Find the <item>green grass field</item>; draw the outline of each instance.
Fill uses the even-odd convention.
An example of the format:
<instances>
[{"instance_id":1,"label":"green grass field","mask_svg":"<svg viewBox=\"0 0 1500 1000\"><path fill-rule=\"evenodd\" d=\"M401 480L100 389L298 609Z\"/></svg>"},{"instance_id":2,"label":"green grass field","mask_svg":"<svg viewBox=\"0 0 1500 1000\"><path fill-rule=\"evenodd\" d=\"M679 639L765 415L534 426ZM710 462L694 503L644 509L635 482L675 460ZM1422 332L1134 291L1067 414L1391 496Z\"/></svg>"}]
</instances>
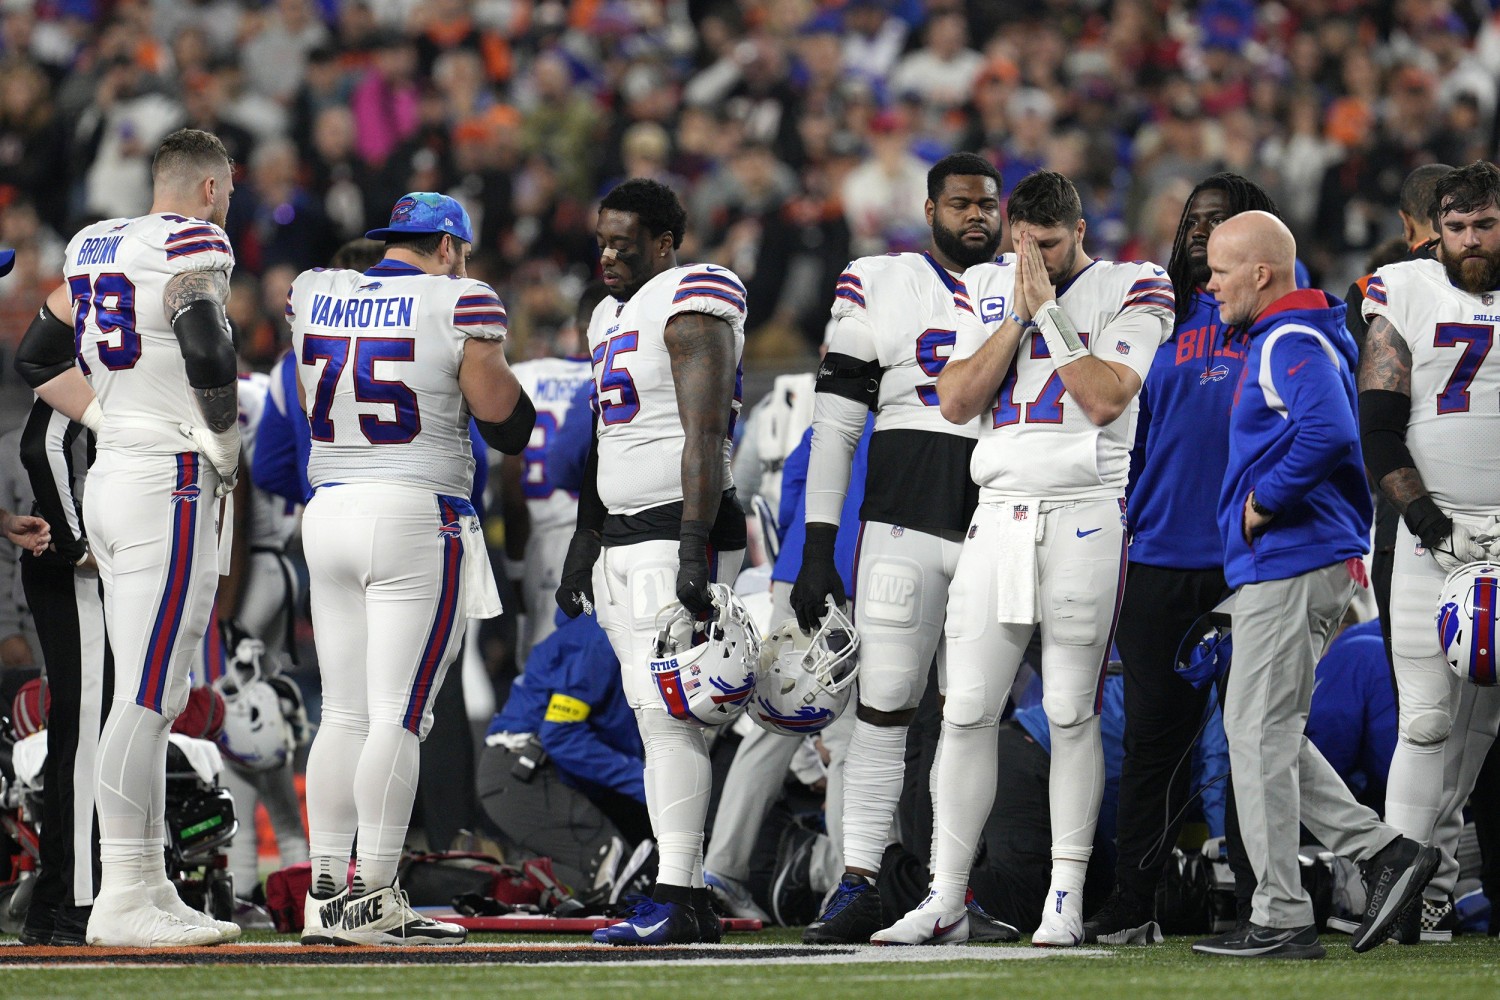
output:
<instances>
[{"instance_id":1,"label":"green grass field","mask_svg":"<svg viewBox=\"0 0 1500 1000\"><path fill-rule=\"evenodd\" d=\"M685 1000L711 995L728 1000L781 997L829 1000L1003 998L1007 1000L1135 1000L1139 998L1292 998L1296 1000L1395 1000L1414 996L1447 1000L1497 1000L1500 996L1500 941L1470 935L1451 944L1405 948L1389 945L1361 957L1349 951L1347 936L1326 935L1329 957L1318 962L1212 959L1190 953L1190 938L1172 939L1162 946L1101 948L1088 955L1060 952L1040 953L1025 946L988 946L996 951L1028 956L1021 961L947 961L772 965L749 956L743 964L705 966L690 962L642 967L622 962L570 967L530 967L518 965L330 968L197 966L174 968L0 968L0 997L30 1000L58 997L130 997L145 1000L212 997L217 1000L364 997L609 997ZM773 930L754 935L734 935L734 943L791 944L799 941L796 930ZM473 935L479 943L577 943L579 939ZM253 935L251 941L286 940L270 935Z\"/></svg>"}]
</instances>

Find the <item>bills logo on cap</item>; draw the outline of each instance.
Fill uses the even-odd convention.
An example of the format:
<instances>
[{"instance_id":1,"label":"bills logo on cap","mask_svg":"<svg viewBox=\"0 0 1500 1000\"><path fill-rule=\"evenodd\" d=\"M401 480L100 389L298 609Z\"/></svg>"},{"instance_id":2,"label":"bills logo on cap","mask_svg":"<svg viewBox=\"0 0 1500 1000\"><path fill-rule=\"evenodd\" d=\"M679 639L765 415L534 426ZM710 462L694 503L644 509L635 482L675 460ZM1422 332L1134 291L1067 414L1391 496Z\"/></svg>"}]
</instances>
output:
<instances>
[{"instance_id":1,"label":"bills logo on cap","mask_svg":"<svg viewBox=\"0 0 1500 1000\"><path fill-rule=\"evenodd\" d=\"M418 204L412 196L405 196L398 201L391 211L390 222L395 223L407 222Z\"/></svg>"}]
</instances>

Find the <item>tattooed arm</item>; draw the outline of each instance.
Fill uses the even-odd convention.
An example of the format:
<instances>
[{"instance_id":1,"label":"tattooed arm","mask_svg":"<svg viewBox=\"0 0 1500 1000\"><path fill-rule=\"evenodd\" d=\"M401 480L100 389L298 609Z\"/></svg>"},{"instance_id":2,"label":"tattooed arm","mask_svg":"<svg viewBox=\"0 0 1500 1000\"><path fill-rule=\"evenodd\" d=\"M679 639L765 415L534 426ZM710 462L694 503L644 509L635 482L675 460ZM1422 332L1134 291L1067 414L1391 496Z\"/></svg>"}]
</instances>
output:
<instances>
[{"instance_id":1,"label":"tattooed arm","mask_svg":"<svg viewBox=\"0 0 1500 1000\"><path fill-rule=\"evenodd\" d=\"M708 535L716 518L724 485L722 472L736 373L733 331L725 320L702 313L681 313L667 321L664 337L670 360L684 438L681 467L683 506L677 593L684 606L697 614L710 610L707 552Z\"/></svg>"},{"instance_id":2,"label":"tattooed arm","mask_svg":"<svg viewBox=\"0 0 1500 1000\"><path fill-rule=\"evenodd\" d=\"M229 295L229 273L225 269L180 272L167 281L163 304L185 361L190 385L208 428L217 434L234 427L237 416L237 363L224 307Z\"/></svg>"},{"instance_id":3,"label":"tattooed arm","mask_svg":"<svg viewBox=\"0 0 1500 1000\"><path fill-rule=\"evenodd\" d=\"M1360 358L1358 378L1362 441L1368 472L1375 483L1403 515L1414 501L1428 494L1404 439L1410 415L1412 355L1406 341L1391 321L1385 315L1376 315L1369 325Z\"/></svg>"}]
</instances>

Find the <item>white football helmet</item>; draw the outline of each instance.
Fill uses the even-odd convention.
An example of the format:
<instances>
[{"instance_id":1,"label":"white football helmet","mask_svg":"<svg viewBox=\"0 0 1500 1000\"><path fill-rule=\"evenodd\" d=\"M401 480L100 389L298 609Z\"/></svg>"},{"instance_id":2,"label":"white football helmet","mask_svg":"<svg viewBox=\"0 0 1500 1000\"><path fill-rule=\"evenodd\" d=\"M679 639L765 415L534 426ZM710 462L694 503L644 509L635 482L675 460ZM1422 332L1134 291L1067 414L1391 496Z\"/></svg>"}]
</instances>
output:
<instances>
[{"instance_id":1,"label":"white football helmet","mask_svg":"<svg viewBox=\"0 0 1500 1000\"><path fill-rule=\"evenodd\" d=\"M296 737L283 709L281 692L261 674L260 657L264 647L258 639L241 639L225 675L214 684L224 698L225 714L223 728L216 741L225 757L252 770L272 770L284 765L296 751Z\"/></svg>"},{"instance_id":2,"label":"white football helmet","mask_svg":"<svg viewBox=\"0 0 1500 1000\"><path fill-rule=\"evenodd\" d=\"M1458 676L1480 686L1494 686L1497 682L1497 633L1500 629L1500 566L1489 562L1475 562L1460 567L1449 574L1440 593L1436 618L1438 637L1450 666Z\"/></svg>"},{"instance_id":3,"label":"white football helmet","mask_svg":"<svg viewBox=\"0 0 1500 1000\"><path fill-rule=\"evenodd\" d=\"M750 697L755 683L755 669L760 656L761 635L745 606L727 585L710 584L715 610L711 619L700 623L678 602L667 605L657 616L657 633L649 668L667 709L674 718L714 727L733 721Z\"/></svg>"},{"instance_id":4,"label":"white football helmet","mask_svg":"<svg viewBox=\"0 0 1500 1000\"><path fill-rule=\"evenodd\" d=\"M816 632L810 636L801 630L794 617L781 624L763 643L753 696L747 710L754 723L771 732L802 737L822 731L842 714L850 700L858 670L859 637L851 622L829 597L827 613Z\"/></svg>"}]
</instances>

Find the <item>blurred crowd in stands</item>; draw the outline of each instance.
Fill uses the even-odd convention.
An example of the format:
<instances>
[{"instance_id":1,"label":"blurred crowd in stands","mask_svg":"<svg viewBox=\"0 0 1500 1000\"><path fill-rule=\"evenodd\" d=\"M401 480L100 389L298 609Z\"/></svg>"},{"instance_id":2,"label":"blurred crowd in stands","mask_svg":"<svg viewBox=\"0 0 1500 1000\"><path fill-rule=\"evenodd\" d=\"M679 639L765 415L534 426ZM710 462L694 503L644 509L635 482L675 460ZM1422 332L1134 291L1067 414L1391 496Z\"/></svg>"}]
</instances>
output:
<instances>
[{"instance_id":1,"label":"blurred crowd in stands","mask_svg":"<svg viewBox=\"0 0 1500 1000\"><path fill-rule=\"evenodd\" d=\"M1381 242L1398 234L1394 209L1400 181L1418 164L1495 157L1500 14L1491 0L1205 0L572 0L0 0L0 245L19 249L16 272L0 291L0 347L8 354L41 298L58 282L63 241L87 220L139 214L149 206L149 156L163 134L186 124L220 135L238 164L228 229L238 256L231 310L246 361L263 368L287 342L282 303L290 279L381 219L405 190L443 190L466 203L478 231L470 273L493 282L511 309L514 360L566 320L597 259L592 234L596 198L624 177L651 176L675 186L690 208L685 257L730 265L749 285L749 361L800 360L820 341L839 268L856 255L918 247L928 229L920 215L926 166L953 149L977 150L999 165L1008 187L1042 165L1067 173L1082 191L1093 256L1165 260L1191 182L1223 168L1252 177L1275 195L1318 286L1343 289Z\"/></svg>"}]
</instances>

